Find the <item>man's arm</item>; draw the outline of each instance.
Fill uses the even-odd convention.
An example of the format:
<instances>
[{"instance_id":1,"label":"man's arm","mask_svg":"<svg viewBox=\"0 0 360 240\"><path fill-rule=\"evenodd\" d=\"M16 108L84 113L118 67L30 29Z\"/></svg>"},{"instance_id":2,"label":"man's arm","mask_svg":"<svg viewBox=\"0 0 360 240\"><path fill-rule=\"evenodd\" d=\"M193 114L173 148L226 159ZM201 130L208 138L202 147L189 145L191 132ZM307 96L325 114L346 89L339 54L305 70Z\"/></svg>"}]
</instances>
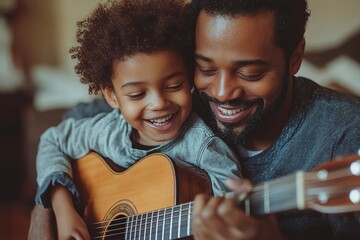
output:
<instances>
[{"instance_id":1,"label":"man's arm","mask_svg":"<svg viewBox=\"0 0 360 240\"><path fill-rule=\"evenodd\" d=\"M57 232L56 231L54 214L52 210L53 209L47 209L39 205L35 205L35 206L32 211L31 216L30 225L28 235L28 240L51 240L56 239Z\"/></svg>"}]
</instances>

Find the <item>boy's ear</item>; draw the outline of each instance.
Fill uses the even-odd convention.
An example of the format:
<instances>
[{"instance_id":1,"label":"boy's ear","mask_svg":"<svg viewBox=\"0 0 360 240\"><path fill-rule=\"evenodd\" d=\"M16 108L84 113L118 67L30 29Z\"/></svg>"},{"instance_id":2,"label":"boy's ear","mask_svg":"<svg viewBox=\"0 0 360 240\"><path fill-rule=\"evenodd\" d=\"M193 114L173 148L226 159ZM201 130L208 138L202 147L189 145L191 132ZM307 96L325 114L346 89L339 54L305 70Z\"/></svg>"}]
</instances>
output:
<instances>
[{"instance_id":1,"label":"boy's ear","mask_svg":"<svg viewBox=\"0 0 360 240\"><path fill-rule=\"evenodd\" d=\"M101 90L103 95L105 98L105 99L109 105L113 108L120 108L119 105L119 104L117 100L115 92L114 93L113 89L107 88L102 88Z\"/></svg>"},{"instance_id":2,"label":"boy's ear","mask_svg":"<svg viewBox=\"0 0 360 240\"><path fill-rule=\"evenodd\" d=\"M289 70L291 75L295 75L299 70L303 59L305 46L305 39L302 39L302 40L297 47L292 55L290 59L290 66L289 64L290 69Z\"/></svg>"}]
</instances>

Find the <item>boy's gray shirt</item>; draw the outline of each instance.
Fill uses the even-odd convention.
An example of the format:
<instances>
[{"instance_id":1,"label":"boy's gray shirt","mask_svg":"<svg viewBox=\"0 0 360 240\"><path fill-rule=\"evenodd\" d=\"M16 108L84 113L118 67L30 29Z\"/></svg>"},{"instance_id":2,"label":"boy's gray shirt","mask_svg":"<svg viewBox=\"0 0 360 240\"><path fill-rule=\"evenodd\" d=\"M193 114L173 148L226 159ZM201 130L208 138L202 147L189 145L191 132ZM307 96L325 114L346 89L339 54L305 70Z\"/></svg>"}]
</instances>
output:
<instances>
[{"instance_id":1,"label":"boy's gray shirt","mask_svg":"<svg viewBox=\"0 0 360 240\"><path fill-rule=\"evenodd\" d=\"M206 171L210 177L213 191L215 195L221 195L228 190L225 185L225 180L229 178L240 178L240 166L236 156L228 146L208 128L202 120L196 114L191 114L180 129L178 134L173 140L149 150L142 150L134 148L130 138L133 128L124 119L118 110L114 110L109 113L101 113L93 117L82 119L75 119L71 118L64 121L56 127L49 128L41 137L36 161L37 165L37 182L39 186L38 192L36 198L36 203L41 204L46 207L50 206L49 196L47 191L50 185L59 184L67 187L76 199L78 198L78 193L72 181L71 159L79 159L83 157L91 151L95 151L104 157L110 159L115 163L121 167L128 168L142 158L152 153L156 152L166 154L172 159L186 162L196 166Z\"/></svg>"}]
</instances>

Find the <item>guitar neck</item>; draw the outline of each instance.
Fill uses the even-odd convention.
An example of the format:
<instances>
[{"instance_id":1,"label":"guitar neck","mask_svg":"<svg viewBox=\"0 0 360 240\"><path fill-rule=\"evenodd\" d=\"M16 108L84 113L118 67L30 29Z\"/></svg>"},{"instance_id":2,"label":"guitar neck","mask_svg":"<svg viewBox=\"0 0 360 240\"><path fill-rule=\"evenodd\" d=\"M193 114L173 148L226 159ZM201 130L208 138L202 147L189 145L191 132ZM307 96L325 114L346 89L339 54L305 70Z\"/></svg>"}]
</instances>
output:
<instances>
[{"instance_id":1,"label":"guitar neck","mask_svg":"<svg viewBox=\"0 0 360 240\"><path fill-rule=\"evenodd\" d=\"M305 209L304 177L304 172L299 172L293 175L283 177L257 185L253 189L249 196L244 199L238 196L239 204L247 215L263 215L281 212L289 210L298 209Z\"/></svg>"}]
</instances>

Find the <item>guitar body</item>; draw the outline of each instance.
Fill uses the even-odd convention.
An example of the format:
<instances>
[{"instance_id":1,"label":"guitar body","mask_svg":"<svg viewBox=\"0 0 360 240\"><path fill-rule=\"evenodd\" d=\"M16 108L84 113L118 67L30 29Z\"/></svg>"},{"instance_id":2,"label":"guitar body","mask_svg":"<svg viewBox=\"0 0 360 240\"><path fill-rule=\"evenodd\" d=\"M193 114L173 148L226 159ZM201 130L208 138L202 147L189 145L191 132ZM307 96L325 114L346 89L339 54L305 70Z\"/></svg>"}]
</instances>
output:
<instances>
[{"instance_id":1,"label":"guitar body","mask_svg":"<svg viewBox=\"0 0 360 240\"><path fill-rule=\"evenodd\" d=\"M127 239L122 231L121 235L113 238L109 237L114 230L111 226L113 226L115 221L125 221L120 219L129 219L127 217L170 207L176 204L192 201L196 194L202 192L211 193L211 186L210 181L206 173L193 166L173 161L165 155L159 154L152 154L140 160L129 169L120 171L96 153L92 152L83 158L73 162L73 169L74 181L79 191L80 195L81 206L83 206L82 215L92 237L102 239ZM151 234L149 238L144 236L140 239L170 239L168 238L153 238Z\"/></svg>"}]
</instances>

